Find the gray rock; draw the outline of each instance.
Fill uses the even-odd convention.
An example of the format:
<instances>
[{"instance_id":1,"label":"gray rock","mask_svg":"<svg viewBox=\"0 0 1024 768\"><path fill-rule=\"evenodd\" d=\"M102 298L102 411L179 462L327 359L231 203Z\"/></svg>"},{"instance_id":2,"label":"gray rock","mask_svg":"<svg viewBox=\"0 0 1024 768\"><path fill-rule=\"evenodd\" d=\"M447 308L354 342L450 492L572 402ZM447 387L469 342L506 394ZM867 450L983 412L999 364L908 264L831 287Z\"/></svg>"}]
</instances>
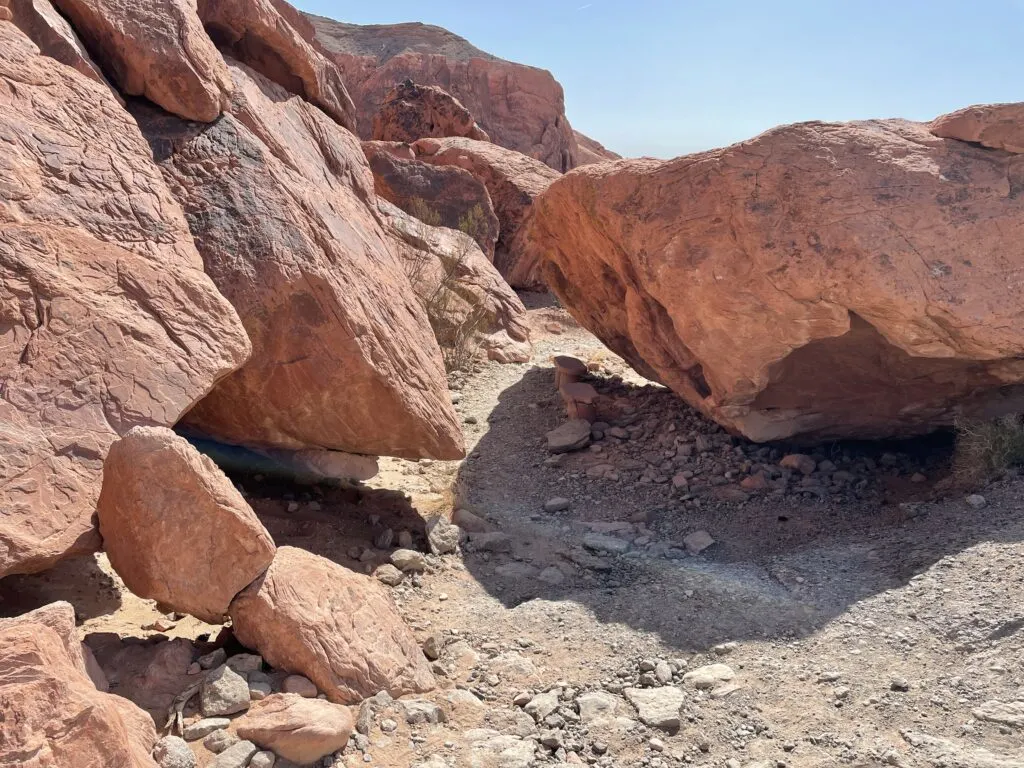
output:
<instances>
[{"instance_id":1,"label":"gray rock","mask_svg":"<svg viewBox=\"0 0 1024 768\"><path fill-rule=\"evenodd\" d=\"M551 513L567 510L570 506L570 502L568 499L561 497L555 497L546 501L544 505L544 511Z\"/></svg>"},{"instance_id":2,"label":"gray rock","mask_svg":"<svg viewBox=\"0 0 1024 768\"><path fill-rule=\"evenodd\" d=\"M438 555L449 554L457 552L462 536L462 530L456 525L452 524L443 518L439 517L432 520L428 525L428 542L431 552Z\"/></svg>"},{"instance_id":3,"label":"gray rock","mask_svg":"<svg viewBox=\"0 0 1024 768\"><path fill-rule=\"evenodd\" d=\"M672 681L672 669L668 662L664 660L660 660L655 664L654 675L658 683L666 684Z\"/></svg>"},{"instance_id":4,"label":"gray rock","mask_svg":"<svg viewBox=\"0 0 1024 768\"><path fill-rule=\"evenodd\" d=\"M649 726L672 732L678 730L681 724L680 710L684 702L684 695L680 689L670 686L655 688L628 688L623 691L624 696L636 708L640 721Z\"/></svg>"},{"instance_id":5,"label":"gray rock","mask_svg":"<svg viewBox=\"0 0 1024 768\"><path fill-rule=\"evenodd\" d=\"M422 645L422 649L427 660L435 661L440 657L443 646L443 637L440 632L434 632L425 639Z\"/></svg>"},{"instance_id":6,"label":"gray rock","mask_svg":"<svg viewBox=\"0 0 1024 768\"><path fill-rule=\"evenodd\" d=\"M548 450L552 453L563 453L582 449L589 445L591 437L591 427L589 422L577 419L568 421L555 429L550 431L546 435Z\"/></svg>"},{"instance_id":7,"label":"gray rock","mask_svg":"<svg viewBox=\"0 0 1024 768\"><path fill-rule=\"evenodd\" d=\"M700 667L683 675L683 682L689 684L698 689L711 689L736 677L733 669L727 665L719 663Z\"/></svg>"},{"instance_id":8,"label":"gray rock","mask_svg":"<svg viewBox=\"0 0 1024 768\"><path fill-rule=\"evenodd\" d=\"M203 743L204 747L213 753L218 754L222 752L239 741L238 736L226 730L221 729L211 732L204 738Z\"/></svg>"},{"instance_id":9,"label":"gray rock","mask_svg":"<svg viewBox=\"0 0 1024 768\"><path fill-rule=\"evenodd\" d=\"M404 580L404 575L400 570L390 563L385 563L376 568L375 573L376 578L381 582L389 586L397 586Z\"/></svg>"},{"instance_id":10,"label":"gray rock","mask_svg":"<svg viewBox=\"0 0 1024 768\"><path fill-rule=\"evenodd\" d=\"M576 706L582 722L587 723L612 717L615 713L619 700L614 695L601 691L595 691L580 695L576 700Z\"/></svg>"},{"instance_id":11,"label":"gray rock","mask_svg":"<svg viewBox=\"0 0 1024 768\"><path fill-rule=\"evenodd\" d=\"M1024 701L1004 702L996 700L989 700L972 710L973 716L977 719L1015 727L1024 727Z\"/></svg>"},{"instance_id":12,"label":"gray rock","mask_svg":"<svg viewBox=\"0 0 1024 768\"><path fill-rule=\"evenodd\" d=\"M316 698L319 691L314 683L304 676L292 674L286 677L282 684L282 692L296 694L304 698Z\"/></svg>"},{"instance_id":13,"label":"gray rock","mask_svg":"<svg viewBox=\"0 0 1024 768\"><path fill-rule=\"evenodd\" d=\"M217 717L215 718L205 718L184 727L183 732L183 738L187 741L193 741L201 739L214 732L228 727L230 724L230 719L225 717Z\"/></svg>"},{"instance_id":14,"label":"gray rock","mask_svg":"<svg viewBox=\"0 0 1024 768\"><path fill-rule=\"evenodd\" d=\"M393 552L391 556L391 563L400 570L404 572L421 572L426 570L426 559L424 554L410 549L398 549Z\"/></svg>"},{"instance_id":15,"label":"gray rock","mask_svg":"<svg viewBox=\"0 0 1024 768\"><path fill-rule=\"evenodd\" d=\"M627 552L630 546L629 542L614 536L598 533L587 533L583 539L583 545L588 549L593 551L611 554L621 554Z\"/></svg>"},{"instance_id":16,"label":"gray rock","mask_svg":"<svg viewBox=\"0 0 1024 768\"><path fill-rule=\"evenodd\" d=\"M690 534L684 538L683 543L688 553L692 555L696 555L713 545L715 541L707 531L701 530Z\"/></svg>"},{"instance_id":17,"label":"gray rock","mask_svg":"<svg viewBox=\"0 0 1024 768\"><path fill-rule=\"evenodd\" d=\"M552 691L540 694L535 696L524 706L524 710L538 722L542 720L557 709L559 705L559 698L557 692Z\"/></svg>"},{"instance_id":18,"label":"gray rock","mask_svg":"<svg viewBox=\"0 0 1024 768\"><path fill-rule=\"evenodd\" d=\"M272 694L273 690L271 684L267 682L257 681L258 682L249 681L248 686L249 686L250 698L253 701L258 701L263 699Z\"/></svg>"},{"instance_id":19,"label":"gray rock","mask_svg":"<svg viewBox=\"0 0 1024 768\"><path fill-rule=\"evenodd\" d=\"M512 548L512 539L507 533L496 532L470 533L469 538L473 550L483 552L506 553L510 552Z\"/></svg>"},{"instance_id":20,"label":"gray rock","mask_svg":"<svg viewBox=\"0 0 1024 768\"><path fill-rule=\"evenodd\" d=\"M555 566L549 566L542 570L538 576L538 580L553 585L562 584L565 580L565 575L560 569Z\"/></svg>"},{"instance_id":21,"label":"gray rock","mask_svg":"<svg viewBox=\"0 0 1024 768\"><path fill-rule=\"evenodd\" d=\"M202 669L212 669L225 663L227 658L226 652L222 647L209 653L199 657L198 662Z\"/></svg>"},{"instance_id":22,"label":"gray rock","mask_svg":"<svg viewBox=\"0 0 1024 768\"><path fill-rule=\"evenodd\" d=\"M981 509L987 505L987 501L985 497L979 494L972 494L967 496L965 500L968 505L976 509Z\"/></svg>"},{"instance_id":23,"label":"gray rock","mask_svg":"<svg viewBox=\"0 0 1024 768\"><path fill-rule=\"evenodd\" d=\"M230 667L225 665L209 673L207 677L202 684L200 692L201 711L205 717L225 716L247 710L250 705L250 697L247 679Z\"/></svg>"},{"instance_id":24,"label":"gray rock","mask_svg":"<svg viewBox=\"0 0 1024 768\"><path fill-rule=\"evenodd\" d=\"M249 741L238 741L216 756L208 768L247 768L251 759L259 750L253 742Z\"/></svg>"},{"instance_id":25,"label":"gray rock","mask_svg":"<svg viewBox=\"0 0 1024 768\"><path fill-rule=\"evenodd\" d=\"M274 753L270 751L260 751L255 754L249 763L249 768L275 768L276 761L276 757Z\"/></svg>"},{"instance_id":26,"label":"gray rock","mask_svg":"<svg viewBox=\"0 0 1024 768\"><path fill-rule=\"evenodd\" d=\"M161 768L197 768L197 758L183 738L175 736L165 736L158 741L153 749L152 756Z\"/></svg>"},{"instance_id":27,"label":"gray rock","mask_svg":"<svg viewBox=\"0 0 1024 768\"><path fill-rule=\"evenodd\" d=\"M421 699L413 699L411 700L402 700L399 702L404 709L406 722L411 725L424 723L435 724L444 722L446 718L441 708L432 702Z\"/></svg>"},{"instance_id":28,"label":"gray rock","mask_svg":"<svg viewBox=\"0 0 1024 768\"><path fill-rule=\"evenodd\" d=\"M244 675L262 670L263 661L262 656L255 654L236 654L225 661L226 666L238 673Z\"/></svg>"}]
</instances>

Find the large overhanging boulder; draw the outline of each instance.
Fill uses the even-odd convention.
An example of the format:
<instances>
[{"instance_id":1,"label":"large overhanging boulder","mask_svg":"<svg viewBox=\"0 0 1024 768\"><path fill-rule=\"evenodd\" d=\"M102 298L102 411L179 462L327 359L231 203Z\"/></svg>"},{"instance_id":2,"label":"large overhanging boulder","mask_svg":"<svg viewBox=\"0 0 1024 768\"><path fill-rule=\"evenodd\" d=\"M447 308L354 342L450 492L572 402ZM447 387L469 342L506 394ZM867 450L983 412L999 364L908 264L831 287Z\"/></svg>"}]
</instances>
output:
<instances>
[{"instance_id":1,"label":"large overhanging boulder","mask_svg":"<svg viewBox=\"0 0 1024 768\"><path fill-rule=\"evenodd\" d=\"M0 165L0 507L0 575L41 571L68 554L90 550L98 544L94 518L104 456L111 442L135 425L171 425L220 378L242 363L251 349L237 315L206 275L180 208L171 196L136 125L107 86L45 55L13 24L0 21L0 132L4 145Z\"/></svg>"},{"instance_id":2,"label":"large overhanging boulder","mask_svg":"<svg viewBox=\"0 0 1024 768\"><path fill-rule=\"evenodd\" d=\"M662 382L728 429L759 441L786 438L872 438L918 434L953 422L958 416L994 413L1024 404L1024 316L1020 301L1024 278L1024 156L933 136L927 126L899 120L842 124L809 123L777 128L742 144L667 161L633 160L581 168L555 182L535 202L525 236L554 292L577 319L644 374Z\"/></svg>"}]
</instances>

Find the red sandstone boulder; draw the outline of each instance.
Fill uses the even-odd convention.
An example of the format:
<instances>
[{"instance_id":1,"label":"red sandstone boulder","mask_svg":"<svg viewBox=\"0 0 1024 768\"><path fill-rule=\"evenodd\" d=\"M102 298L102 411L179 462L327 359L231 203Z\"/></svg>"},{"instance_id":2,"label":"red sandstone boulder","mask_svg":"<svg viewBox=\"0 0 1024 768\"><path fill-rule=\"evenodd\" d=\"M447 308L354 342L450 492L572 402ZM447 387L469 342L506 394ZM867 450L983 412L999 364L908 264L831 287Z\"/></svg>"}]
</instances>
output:
<instances>
[{"instance_id":1,"label":"red sandstone boulder","mask_svg":"<svg viewBox=\"0 0 1024 768\"><path fill-rule=\"evenodd\" d=\"M499 232L499 220L494 211L486 186L470 172L455 166L438 166L414 160L414 153L409 145L380 142L363 142L363 149L374 177L374 186L376 194L427 224L458 230L472 237L491 262Z\"/></svg>"},{"instance_id":2,"label":"red sandstone boulder","mask_svg":"<svg viewBox=\"0 0 1024 768\"><path fill-rule=\"evenodd\" d=\"M46 766L123 766L127 768L157 768L149 753L157 739L153 723L147 715L126 699L97 691L86 673L74 621L74 611L70 604L58 603L12 619L0 619L0 747L0 765L39 768Z\"/></svg>"},{"instance_id":3,"label":"red sandstone boulder","mask_svg":"<svg viewBox=\"0 0 1024 768\"><path fill-rule=\"evenodd\" d=\"M430 226L384 201L379 201L379 209L385 229L391 236L413 288L423 305L449 368L456 367L480 349L485 350L489 358L502 362L527 362L531 356L526 310L521 301L470 237L452 229Z\"/></svg>"},{"instance_id":4,"label":"red sandstone boulder","mask_svg":"<svg viewBox=\"0 0 1024 768\"><path fill-rule=\"evenodd\" d=\"M230 610L235 635L244 645L257 650L271 666L307 676L333 703L352 704L386 689L392 696L428 691L435 685L424 655L385 589L372 578L353 572L325 559L292 547L280 547L269 570L235 599Z\"/></svg>"},{"instance_id":5,"label":"red sandstone boulder","mask_svg":"<svg viewBox=\"0 0 1024 768\"><path fill-rule=\"evenodd\" d=\"M936 136L961 140L1015 153L1024 153L1024 102L1012 103L979 105L968 107L935 119L930 125L931 132Z\"/></svg>"},{"instance_id":6,"label":"red sandstone boulder","mask_svg":"<svg viewBox=\"0 0 1024 768\"><path fill-rule=\"evenodd\" d=\"M605 148L603 145L578 131L574 131L575 136L579 150L579 161L578 165L584 165L613 160L621 159L621 156Z\"/></svg>"},{"instance_id":7,"label":"red sandstone boulder","mask_svg":"<svg viewBox=\"0 0 1024 768\"><path fill-rule=\"evenodd\" d=\"M295 449L323 448L361 454L454 459L464 454L462 433L450 402L442 359L427 318L376 218L372 178L357 138L328 119L321 111L244 66L229 61L236 85L232 113L204 129L140 106L135 113L177 198L182 204L209 275L237 309L255 348L249 363L221 382L184 419L189 427L227 442L260 447Z\"/></svg>"},{"instance_id":8,"label":"red sandstone boulder","mask_svg":"<svg viewBox=\"0 0 1024 768\"><path fill-rule=\"evenodd\" d=\"M217 118L229 103L231 81L222 57L205 32L197 14L194 0L54 0L57 5L125 94L144 97L173 113L189 119L208 122Z\"/></svg>"},{"instance_id":9,"label":"red sandstone boulder","mask_svg":"<svg viewBox=\"0 0 1024 768\"><path fill-rule=\"evenodd\" d=\"M413 146L417 159L435 165L460 167L470 172L486 186L500 223L500 233L495 249L494 265L514 288L536 288L542 286L538 262L531 251L524 251L518 238L519 228L535 198L561 175L540 162L514 151L492 144L464 138L420 139Z\"/></svg>"},{"instance_id":10,"label":"red sandstone boulder","mask_svg":"<svg viewBox=\"0 0 1024 768\"><path fill-rule=\"evenodd\" d=\"M53 6L49 0L8 0L14 23L40 48L41 53L77 70L82 74L105 85L109 85L101 71L92 59L76 33L68 22Z\"/></svg>"},{"instance_id":11,"label":"red sandstone boulder","mask_svg":"<svg viewBox=\"0 0 1024 768\"><path fill-rule=\"evenodd\" d=\"M386 96L378 112L373 116L372 139L382 141L413 142L420 138L458 136L489 142L489 137L476 123L472 115L459 101L438 86L422 86L407 80L392 89Z\"/></svg>"},{"instance_id":12,"label":"red sandstone boulder","mask_svg":"<svg viewBox=\"0 0 1024 768\"><path fill-rule=\"evenodd\" d=\"M283 0L198 0L198 13L209 35L217 45L229 51L233 58L245 64L292 93L319 107L336 122L354 131L356 127L355 109L340 71L335 64L327 60L314 40L314 29L305 16Z\"/></svg>"},{"instance_id":13,"label":"red sandstone boulder","mask_svg":"<svg viewBox=\"0 0 1024 768\"><path fill-rule=\"evenodd\" d=\"M99 542L93 518L106 448L121 434L138 424L171 425L221 377L241 364L251 349L237 315L206 275L180 208L172 198L137 127L107 87L43 55L15 25L0 22L0 134L5 138L0 189L0 350L0 496L0 575L44 570L65 555L94 549Z\"/></svg>"},{"instance_id":14,"label":"red sandstone boulder","mask_svg":"<svg viewBox=\"0 0 1024 768\"><path fill-rule=\"evenodd\" d=\"M111 446L104 465L103 483L97 509L104 548L114 569L133 593L154 600L178 612L190 614L209 623L222 623L232 598L268 568L275 552L274 541L222 470L170 429L137 427Z\"/></svg>"},{"instance_id":15,"label":"red sandstone boulder","mask_svg":"<svg viewBox=\"0 0 1024 768\"><path fill-rule=\"evenodd\" d=\"M361 26L309 15L319 44L339 68L358 108L359 133L365 140L373 137L373 119L395 84L409 79L418 84L441 87L467 109L494 143L538 159L561 173L577 166L579 159L575 136L565 114L563 89L549 72L497 58L472 46L468 41L444 29L419 23Z\"/></svg>"},{"instance_id":16,"label":"red sandstone boulder","mask_svg":"<svg viewBox=\"0 0 1024 768\"><path fill-rule=\"evenodd\" d=\"M937 138L923 125L899 120L843 124L808 123L778 128L735 146L665 161L645 159L581 168L554 183L535 202L526 238L543 267L550 287L577 319L646 376L660 380L719 423L754 440L872 438L921 433L952 422L956 417L1020 408L1024 401L1024 320L1019 301L1024 281L1024 156Z\"/></svg>"},{"instance_id":17,"label":"red sandstone boulder","mask_svg":"<svg viewBox=\"0 0 1024 768\"><path fill-rule=\"evenodd\" d=\"M254 703L247 713L235 721L235 729L240 738L249 740L258 746L294 763L305 765L313 763L325 756L344 748L355 727L353 715L348 708L325 700L292 694L273 694Z\"/></svg>"}]
</instances>

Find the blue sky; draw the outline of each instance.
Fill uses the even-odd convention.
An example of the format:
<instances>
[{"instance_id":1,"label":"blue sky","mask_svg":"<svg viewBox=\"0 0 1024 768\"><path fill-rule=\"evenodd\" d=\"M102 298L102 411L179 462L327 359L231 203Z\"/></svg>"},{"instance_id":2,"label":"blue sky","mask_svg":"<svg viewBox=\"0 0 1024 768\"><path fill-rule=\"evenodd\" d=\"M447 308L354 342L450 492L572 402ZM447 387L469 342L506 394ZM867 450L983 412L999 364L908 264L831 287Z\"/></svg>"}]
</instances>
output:
<instances>
[{"instance_id":1,"label":"blue sky","mask_svg":"<svg viewBox=\"0 0 1024 768\"><path fill-rule=\"evenodd\" d=\"M567 115L574 126L624 155L669 157L735 142L779 124L812 119L841 120L891 116L925 120L968 104L1024 100L1024 0L993 0L984 4L938 0L780 0L776 2L745 0L518 0L510 3L481 0L382 1L291 0L302 9L354 23L426 22L446 27L497 56L549 69L565 88Z\"/></svg>"}]
</instances>

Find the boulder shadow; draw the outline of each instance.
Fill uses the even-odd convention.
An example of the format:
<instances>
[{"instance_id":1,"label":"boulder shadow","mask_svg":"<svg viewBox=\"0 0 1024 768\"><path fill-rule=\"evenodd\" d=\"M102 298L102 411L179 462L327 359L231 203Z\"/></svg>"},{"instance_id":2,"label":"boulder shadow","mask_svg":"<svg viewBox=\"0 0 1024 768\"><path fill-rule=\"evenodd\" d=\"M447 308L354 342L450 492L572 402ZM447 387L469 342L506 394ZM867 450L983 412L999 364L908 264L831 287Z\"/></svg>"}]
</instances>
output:
<instances>
[{"instance_id":1,"label":"boulder shadow","mask_svg":"<svg viewBox=\"0 0 1024 768\"><path fill-rule=\"evenodd\" d=\"M22 614L56 601L66 600L74 606L77 620L81 621L113 613L121 606L120 592L114 580L98 566L94 555L89 554L63 560L47 571L37 574L8 576L0 580L0 617L10 617Z\"/></svg>"}]
</instances>

